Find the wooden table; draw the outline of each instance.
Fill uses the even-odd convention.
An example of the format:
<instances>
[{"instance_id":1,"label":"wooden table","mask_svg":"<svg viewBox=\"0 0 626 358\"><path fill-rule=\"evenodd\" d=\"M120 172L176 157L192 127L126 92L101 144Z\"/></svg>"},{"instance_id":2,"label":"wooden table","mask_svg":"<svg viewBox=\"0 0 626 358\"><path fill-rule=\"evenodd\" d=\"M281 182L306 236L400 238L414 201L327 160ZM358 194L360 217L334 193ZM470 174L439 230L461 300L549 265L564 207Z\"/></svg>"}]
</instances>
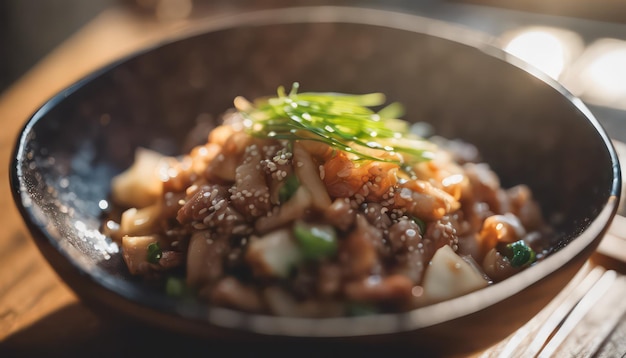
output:
<instances>
[{"instance_id":1,"label":"wooden table","mask_svg":"<svg viewBox=\"0 0 626 358\"><path fill-rule=\"evenodd\" d=\"M33 243L12 201L8 180L8 169L11 152L17 133L34 110L55 93L96 68L141 47L154 43L197 20L159 22L151 18L139 16L123 8L112 8L104 12L47 56L0 97L0 206L3 210L0 220L2 231L0 238L0 356L117 356L167 355L204 349L209 353L216 342L199 342L148 330L137 332L137 327L116 325L97 317L86 308L52 270ZM590 309L583 312L572 311L580 316L566 324L568 331L559 330L564 337L555 334L550 351L567 356L591 346L600 356L623 356L626 352L626 321L623 316L626 308L621 302L626 290L623 275L624 267L597 254L578 279L583 282L589 270L596 270L595 284L603 277L606 290L593 301ZM509 349L537 335L549 315L545 313L518 334L478 355L486 356L511 355ZM561 299L575 296L576 285L572 287ZM551 308L563 307L560 302ZM562 343L554 342L557 337ZM608 314L606 307L612 307Z\"/></svg>"}]
</instances>

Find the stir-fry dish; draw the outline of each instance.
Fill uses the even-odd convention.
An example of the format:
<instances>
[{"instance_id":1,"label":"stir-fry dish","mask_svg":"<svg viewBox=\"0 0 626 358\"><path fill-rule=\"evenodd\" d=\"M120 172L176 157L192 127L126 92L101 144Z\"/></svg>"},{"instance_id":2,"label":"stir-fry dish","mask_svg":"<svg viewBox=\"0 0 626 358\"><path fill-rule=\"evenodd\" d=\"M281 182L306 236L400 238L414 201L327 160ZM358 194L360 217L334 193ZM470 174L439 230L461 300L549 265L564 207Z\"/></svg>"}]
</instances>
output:
<instances>
[{"instance_id":1,"label":"stir-fry dish","mask_svg":"<svg viewBox=\"0 0 626 358\"><path fill-rule=\"evenodd\" d=\"M251 102L238 96L234 101L234 108L223 115L223 124L213 129L206 143L179 157L167 157L146 149L138 149L134 164L112 180L112 201L122 210L121 218L105 223L109 235L121 244L123 258L130 273L162 287L169 295L191 297L212 305L263 314L305 317L327 317L404 311L463 295L510 277L546 256L550 232L529 188L523 184L503 189L497 175L484 163L474 145L436 137L427 140L417 135L409 123L399 119L403 108L396 103L383 107L386 98L380 93L353 95L338 93L298 93L297 83L288 94L280 87L276 97L261 98Z\"/></svg>"}]
</instances>

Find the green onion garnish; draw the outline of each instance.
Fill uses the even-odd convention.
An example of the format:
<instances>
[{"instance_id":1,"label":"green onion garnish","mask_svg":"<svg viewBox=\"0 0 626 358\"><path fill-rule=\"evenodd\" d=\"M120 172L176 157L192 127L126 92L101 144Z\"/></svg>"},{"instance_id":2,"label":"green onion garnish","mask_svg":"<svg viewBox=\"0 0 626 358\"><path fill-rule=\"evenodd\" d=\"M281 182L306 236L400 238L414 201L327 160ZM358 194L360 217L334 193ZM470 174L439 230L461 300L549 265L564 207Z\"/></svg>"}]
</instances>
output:
<instances>
[{"instance_id":1,"label":"green onion garnish","mask_svg":"<svg viewBox=\"0 0 626 358\"><path fill-rule=\"evenodd\" d=\"M181 297L187 294L189 290L184 280L184 279L174 276L168 276L166 280L165 287L166 294L171 297Z\"/></svg>"},{"instance_id":2,"label":"green onion garnish","mask_svg":"<svg viewBox=\"0 0 626 358\"><path fill-rule=\"evenodd\" d=\"M353 302L346 305L346 312L348 316L365 316L374 314L379 313L379 309L373 305L370 304Z\"/></svg>"},{"instance_id":3,"label":"green onion garnish","mask_svg":"<svg viewBox=\"0 0 626 358\"><path fill-rule=\"evenodd\" d=\"M520 240L506 245L505 256L510 260L511 266L516 268L530 265L531 264L536 261L536 255L533 249L528 246L523 240Z\"/></svg>"},{"instance_id":4,"label":"green onion garnish","mask_svg":"<svg viewBox=\"0 0 626 358\"><path fill-rule=\"evenodd\" d=\"M425 235L426 231L426 222L416 217L411 217L412 220L417 224L421 235Z\"/></svg>"},{"instance_id":5,"label":"green onion garnish","mask_svg":"<svg viewBox=\"0 0 626 358\"><path fill-rule=\"evenodd\" d=\"M367 149L375 149L390 153L399 153L409 156L412 162L428 160L432 157L432 144L408 133L408 123L397 118L403 111L401 104L393 103L377 112L370 108L383 105L385 101L385 94L379 93L356 95L340 93L319 93L315 92L297 93L299 85L296 81L288 95L282 86L278 88L277 97L256 100L253 105L240 97L236 98L235 105L244 118L244 124L251 135L259 137L292 140L309 140L323 142L334 148L353 154L357 160L363 159L401 163L400 159L375 157L368 153Z\"/></svg>"},{"instance_id":6,"label":"green onion garnish","mask_svg":"<svg viewBox=\"0 0 626 358\"><path fill-rule=\"evenodd\" d=\"M156 264L158 263L162 256L162 251L158 243L156 242L151 242L147 247L147 260L149 263Z\"/></svg>"},{"instance_id":7,"label":"green onion garnish","mask_svg":"<svg viewBox=\"0 0 626 358\"><path fill-rule=\"evenodd\" d=\"M299 180L295 174L290 174L286 179L283 185L280 187L278 195L279 195L279 200L281 204L286 202L290 199L300 186Z\"/></svg>"},{"instance_id":8,"label":"green onion garnish","mask_svg":"<svg viewBox=\"0 0 626 358\"><path fill-rule=\"evenodd\" d=\"M310 224L299 220L294 223L293 230L294 235L301 249L302 254L304 258L312 260L320 259L334 255L338 248L337 236L333 227L329 225L317 224Z\"/></svg>"}]
</instances>

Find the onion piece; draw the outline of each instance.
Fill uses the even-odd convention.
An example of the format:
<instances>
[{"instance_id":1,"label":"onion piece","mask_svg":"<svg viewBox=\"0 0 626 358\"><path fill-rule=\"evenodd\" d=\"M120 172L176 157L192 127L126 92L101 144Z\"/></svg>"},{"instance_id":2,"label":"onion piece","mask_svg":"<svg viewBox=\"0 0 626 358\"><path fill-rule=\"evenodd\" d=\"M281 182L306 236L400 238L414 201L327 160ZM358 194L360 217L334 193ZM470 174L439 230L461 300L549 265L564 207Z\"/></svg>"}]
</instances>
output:
<instances>
[{"instance_id":1,"label":"onion piece","mask_svg":"<svg viewBox=\"0 0 626 358\"><path fill-rule=\"evenodd\" d=\"M442 301L463 295L487 286L489 283L481 273L455 253L451 247L446 245L437 250L426 270L422 284L423 294L415 299L421 305L429 304Z\"/></svg>"},{"instance_id":2,"label":"onion piece","mask_svg":"<svg viewBox=\"0 0 626 358\"><path fill-rule=\"evenodd\" d=\"M252 236L245 258L256 277L277 277L284 278L288 276L291 270L296 264L302 260L300 249L292 237L291 230L285 229L280 229L269 233L261 237Z\"/></svg>"}]
</instances>

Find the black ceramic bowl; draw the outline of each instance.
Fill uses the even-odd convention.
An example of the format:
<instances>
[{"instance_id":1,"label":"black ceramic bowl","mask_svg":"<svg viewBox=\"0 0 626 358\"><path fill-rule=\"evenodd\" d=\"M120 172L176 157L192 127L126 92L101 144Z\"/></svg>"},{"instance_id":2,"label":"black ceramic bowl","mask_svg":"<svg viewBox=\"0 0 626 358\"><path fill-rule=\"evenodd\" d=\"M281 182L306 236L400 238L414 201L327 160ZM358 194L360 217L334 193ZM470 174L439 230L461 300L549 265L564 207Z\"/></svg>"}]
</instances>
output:
<instances>
[{"instance_id":1,"label":"black ceramic bowl","mask_svg":"<svg viewBox=\"0 0 626 358\"><path fill-rule=\"evenodd\" d=\"M437 352L471 351L500 340L527 321L563 288L594 250L616 211L620 190L619 163L605 132L585 107L558 84L491 45L480 36L446 24L414 16L366 9L318 7L255 12L221 19L190 29L186 35L108 66L58 94L33 115L18 138L11 168L11 181L15 201L41 251L84 302L148 322L199 335L273 339L300 337L316 341L338 339L412 345ZM149 147L167 154L181 154L191 146L188 135L193 127L210 127L238 94L251 98L274 93L279 85L289 86L297 80L305 91L382 92L406 105L408 120L430 121L438 134L451 138L462 138L477 145L485 158L499 174L505 187L526 182L535 193L546 215L554 220L560 239L556 252L542 262L505 281L468 295L406 313L331 319L298 319L254 315L173 300L129 277L115 245L99 231L112 177L130 165L137 146Z\"/></svg>"}]
</instances>

